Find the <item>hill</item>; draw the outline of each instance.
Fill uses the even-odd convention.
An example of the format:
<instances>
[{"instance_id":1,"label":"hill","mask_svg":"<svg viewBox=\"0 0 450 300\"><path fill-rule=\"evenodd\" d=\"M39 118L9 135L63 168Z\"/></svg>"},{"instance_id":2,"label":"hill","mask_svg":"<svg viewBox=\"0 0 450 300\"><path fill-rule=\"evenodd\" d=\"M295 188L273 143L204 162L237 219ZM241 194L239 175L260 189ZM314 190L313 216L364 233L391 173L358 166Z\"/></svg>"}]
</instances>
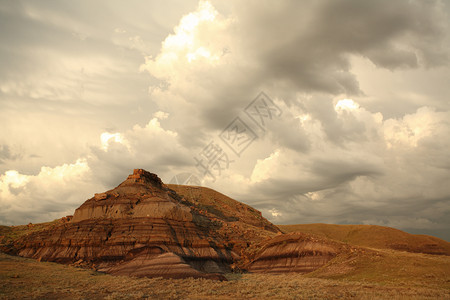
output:
<instances>
[{"instance_id":1,"label":"hill","mask_svg":"<svg viewBox=\"0 0 450 300\"><path fill-rule=\"evenodd\" d=\"M284 233L295 232L299 232L316 235L322 237L354 245L379 249L390 249L409 252L433 254L440 255L450 255L450 243L436 237L424 235L413 235L394 228L372 225L341 225L317 223L318 224L278 225L278 226Z\"/></svg>"},{"instance_id":2,"label":"hill","mask_svg":"<svg viewBox=\"0 0 450 300\"><path fill-rule=\"evenodd\" d=\"M171 187L179 190L188 191L190 196L184 197L164 184L157 175L137 168L127 179L112 190L96 194L76 209L74 215L49 223L2 228L5 233L0 242L1 249L8 253L40 260L80 265L111 274L150 277L164 277L173 278L192 277L224 280L223 273L230 271L239 260L246 248L280 232L278 228L262 217L259 211L214 191L201 188Z\"/></svg>"}]
</instances>

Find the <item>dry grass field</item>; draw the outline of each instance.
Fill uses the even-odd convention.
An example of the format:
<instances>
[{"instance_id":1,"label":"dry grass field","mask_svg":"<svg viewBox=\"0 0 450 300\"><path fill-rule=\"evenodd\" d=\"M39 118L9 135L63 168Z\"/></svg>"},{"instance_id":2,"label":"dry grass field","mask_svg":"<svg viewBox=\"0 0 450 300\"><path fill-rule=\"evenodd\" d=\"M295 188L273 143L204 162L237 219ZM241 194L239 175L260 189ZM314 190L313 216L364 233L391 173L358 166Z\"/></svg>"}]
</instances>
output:
<instances>
[{"instance_id":1,"label":"dry grass field","mask_svg":"<svg viewBox=\"0 0 450 300\"><path fill-rule=\"evenodd\" d=\"M450 299L450 262L448 257L385 251L382 255L371 253L349 257L339 257L327 267L307 275L293 273L280 275L268 274L227 274L228 281L221 282L202 279L177 279L117 277L76 267L12 256L0 253L0 299L179 299Z\"/></svg>"}]
</instances>

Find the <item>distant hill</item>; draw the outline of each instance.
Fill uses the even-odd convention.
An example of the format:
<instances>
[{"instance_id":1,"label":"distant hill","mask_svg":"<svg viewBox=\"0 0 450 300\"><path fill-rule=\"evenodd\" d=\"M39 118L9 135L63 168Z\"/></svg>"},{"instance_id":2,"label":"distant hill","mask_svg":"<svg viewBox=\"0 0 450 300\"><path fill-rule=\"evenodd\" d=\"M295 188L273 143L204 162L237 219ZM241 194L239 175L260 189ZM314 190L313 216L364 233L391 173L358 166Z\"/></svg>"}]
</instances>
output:
<instances>
[{"instance_id":1,"label":"distant hill","mask_svg":"<svg viewBox=\"0 0 450 300\"><path fill-rule=\"evenodd\" d=\"M311 234L346 243L359 246L381 249L390 249L418 253L422 253L444 255L450 255L450 243L436 237L424 235L413 235L394 228L372 225L341 225L317 223L315 224L282 225L277 225L284 233L295 232L299 232Z\"/></svg>"}]
</instances>

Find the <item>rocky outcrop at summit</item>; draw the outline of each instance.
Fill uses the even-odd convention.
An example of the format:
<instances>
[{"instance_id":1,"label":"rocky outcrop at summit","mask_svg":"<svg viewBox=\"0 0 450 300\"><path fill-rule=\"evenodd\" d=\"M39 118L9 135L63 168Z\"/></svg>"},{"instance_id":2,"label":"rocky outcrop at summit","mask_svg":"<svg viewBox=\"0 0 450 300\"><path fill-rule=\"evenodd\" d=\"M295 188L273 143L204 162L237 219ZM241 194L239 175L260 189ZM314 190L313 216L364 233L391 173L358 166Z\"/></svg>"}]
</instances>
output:
<instances>
[{"instance_id":1,"label":"rocky outcrop at summit","mask_svg":"<svg viewBox=\"0 0 450 300\"><path fill-rule=\"evenodd\" d=\"M179 202L179 197L166 187L156 175L137 168L127 179L114 189L100 194L95 194L95 196L84 203L75 211L72 222L77 222L94 219L120 219L143 218L164 219L176 221L192 221L193 217L189 208Z\"/></svg>"}]
</instances>

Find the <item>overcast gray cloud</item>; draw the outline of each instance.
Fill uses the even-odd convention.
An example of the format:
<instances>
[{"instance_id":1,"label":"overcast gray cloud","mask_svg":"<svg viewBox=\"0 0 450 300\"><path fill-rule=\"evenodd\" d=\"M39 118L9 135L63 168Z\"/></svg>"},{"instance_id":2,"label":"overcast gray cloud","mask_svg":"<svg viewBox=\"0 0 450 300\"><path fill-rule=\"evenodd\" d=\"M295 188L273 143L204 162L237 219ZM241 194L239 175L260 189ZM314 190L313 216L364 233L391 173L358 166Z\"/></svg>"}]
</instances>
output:
<instances>
[{"instance_id":1,"label":"overcast gray cloud","mask_svg":"<svg viewBox=\"0 0 450 300\"><path fill-rule=\"evenodd\" d=\"M450 134L449 3L444 1L323 1L179 1L151 2L89 1L0 1L0 127L0 223L15 224L43 221L69 214L93 193L114 187L134 168L143 168L156 173L168 182L176 173L196 173L202 183L256 207L274 223L305 223L312 222L380 224L419 233L433 234L449 239L450 181ZM231 133L223 130L238 116L256 138L238 155L219 137ZM199 158L211 142L221 147L229 160L220 171L211 169L213 177L201 171L194 157ZM264 126L259 126L244 110L262 90L273 100L273 119L265 118Z\"/></svg>"}]
</instances>

